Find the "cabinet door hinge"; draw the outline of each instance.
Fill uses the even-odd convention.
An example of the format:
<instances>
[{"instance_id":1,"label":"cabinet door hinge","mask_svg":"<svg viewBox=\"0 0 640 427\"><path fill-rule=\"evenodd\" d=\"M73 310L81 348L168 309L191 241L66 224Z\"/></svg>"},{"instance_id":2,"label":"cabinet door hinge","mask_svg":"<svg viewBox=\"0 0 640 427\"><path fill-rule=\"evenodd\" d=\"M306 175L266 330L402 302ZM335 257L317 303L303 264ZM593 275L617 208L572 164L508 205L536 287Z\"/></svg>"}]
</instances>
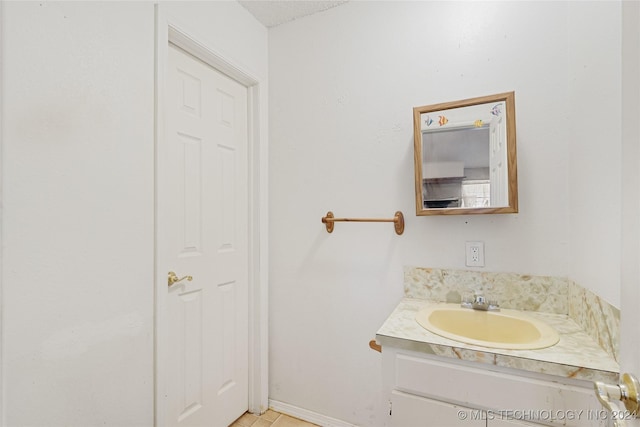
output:
<instances>
[{"instance_id":1,"label":"cabinet door hinge","mask_svg":"<svg viewBox=\"0 0 640 427\"><path fill-rule=\"evenodd\" d=\"M392 401L389 401L389 416L393 415L392 414Z\"/></svg>"}]
</instances>

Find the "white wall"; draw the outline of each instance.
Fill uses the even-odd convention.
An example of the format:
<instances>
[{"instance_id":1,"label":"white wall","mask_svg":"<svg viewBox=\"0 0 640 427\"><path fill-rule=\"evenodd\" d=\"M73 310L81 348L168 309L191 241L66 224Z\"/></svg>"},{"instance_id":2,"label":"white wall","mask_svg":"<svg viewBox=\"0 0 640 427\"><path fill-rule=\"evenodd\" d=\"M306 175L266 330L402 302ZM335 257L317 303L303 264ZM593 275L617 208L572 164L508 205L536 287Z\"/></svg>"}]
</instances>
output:
<instances>
[{"instance_id":1,"label":"white wall","mask_svg":"<svg viewBox=\"0 0 640 427\"><path fill-rule=\"evenodd\" d=\"M578 209L575 188L584 185L584 174L599 169L600 158L608 162L607 173L619 166L619 119L601 122L601 117L589 117L583 102L594 101L580 91L596 86L599 105L615 111L620 101L619 63L611 62L619 58L619 5L614 3L601 14L601 7L554 2L354 2L269 30L270 90L270 228L271 398L359 425L380 425L385 405L380 400L380 358L366 345L402 295L402 265L464 268L464 241L484 240L486 253L486 271L508 271L541 275L572 276L616 305L619 274L619 176L614 172L597 185L614 188L605 212ZM415 217L411 107L496 93L511 90L516 92L520 213L512 215ZM406 234L396 237L390 224L336 224L334 234L327 234L319 219L330 209L336 216L391 217L397 209L406 213ZM582 124L591 128L611 126L611 154L596 156L606 131L589 132L578 127L576 108L583 113ZM588 256L571 256L570 251L586 241L593 245ZM579 81L571 81L582 67L597 62L600 54L605 60L594 70L582 71ZM583 25L574 18L589 17ZM583 64L588 51L594 58ZM594 37L603 38L591 49ZM602 53L602 44L613 52Z\"/></svg>"},{"instance_id":2,"label":"white wall","mask_svg":"<svg viewBox=\"0 0 640 427\"><path fill-rule=\"evenodd\" d=\"M149 2L3 2L2 30L3 156L2 172L3 184L3 336L4 410L3 425L47 426L64 425L148 426L153 424L154 202L154 4ZM169 17L188 33L265 83L267 78L267 31L236 2L188 3L163 3ZM263 116L261 133L266 141L266 83L261 97Z\"/></svg>"},{"instance_id":3,"label":"white wall","mask_svg":"<svg viewBox=\"0 0 640 427\"><path fill-rule=\"evenodd\" d=\"M622 199L622 247L621 256L622 260L621 283L621 372L640 373L640 335L637 326L640 322L640 312L636 309L640 303L640 288L638 284L640 277L640 124L640 114L640 71L640 2L624 2L622 28L623 34L623 58L622 79L624 90L622 94L622 194L628 195Z\"/></svg>"},{"instance_id":4,"label":"white wall","mask_svg":"<svg viewBox=\"0 0 640 427\"><path fill-rule=\"evenodd\" d=\"M622 94L621 75L622 23L621 6L620 2L570 2L568 24L569 44L569 67L568 71L569 105L568 115L570 164L568 205L570 218L569 276L578 283L592 290L609 302L620 308L620 276L621 238L620 220L622 200L621 175L622 147L621 140Z\"/></svg>"}]
</instances>

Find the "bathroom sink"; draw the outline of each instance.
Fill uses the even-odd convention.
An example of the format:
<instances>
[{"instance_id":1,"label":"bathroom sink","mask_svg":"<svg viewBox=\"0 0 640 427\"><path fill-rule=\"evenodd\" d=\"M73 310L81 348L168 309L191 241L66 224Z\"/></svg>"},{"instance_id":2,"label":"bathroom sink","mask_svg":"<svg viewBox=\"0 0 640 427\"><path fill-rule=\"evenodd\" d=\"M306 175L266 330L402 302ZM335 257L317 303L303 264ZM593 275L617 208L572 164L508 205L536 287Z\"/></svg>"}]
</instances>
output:
<instances>
[{"instance_id":1,"label":"bathroom sink","mask_svg":"<svg viewBox=\"0 0 640 427\"><path fill-rule=\"evenodd\" d=\"M502 309L500 312L475 310L461 307L455 304L439 304L428 306L416 314L416 321L427 330L443 337L469 344L493 348L520 350L525 349L538 349L553 346L559 341L559 334L549 325L515 310Z\"/></svg>"}]
</instances>

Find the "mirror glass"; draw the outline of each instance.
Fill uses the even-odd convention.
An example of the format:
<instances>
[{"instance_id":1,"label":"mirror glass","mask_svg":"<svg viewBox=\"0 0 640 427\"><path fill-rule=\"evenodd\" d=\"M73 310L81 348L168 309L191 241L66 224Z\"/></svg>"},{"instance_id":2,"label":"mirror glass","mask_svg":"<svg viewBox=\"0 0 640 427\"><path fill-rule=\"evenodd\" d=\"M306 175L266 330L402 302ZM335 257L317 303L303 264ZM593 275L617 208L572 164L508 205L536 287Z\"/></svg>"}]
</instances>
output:
<instances>
[{"instance_id":1,"label":"mirror glass","mask_svg":"<svg viewBox=\"0 0 640 427\"><path fill-rule=\"evenodd\" d=\"M414 108L414 146L416 211L417 215L508 213L517 213L517 175L515 129L515 97L513 92Z\"/></svg>"}]
</instances>

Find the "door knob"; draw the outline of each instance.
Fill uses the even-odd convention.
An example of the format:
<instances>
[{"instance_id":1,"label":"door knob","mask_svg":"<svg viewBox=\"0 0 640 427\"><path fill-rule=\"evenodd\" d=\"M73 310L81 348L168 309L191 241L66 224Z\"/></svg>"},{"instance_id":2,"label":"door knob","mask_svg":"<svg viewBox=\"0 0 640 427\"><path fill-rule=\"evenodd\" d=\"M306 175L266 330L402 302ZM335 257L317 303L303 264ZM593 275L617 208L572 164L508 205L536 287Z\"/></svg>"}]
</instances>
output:
<instances>
[{"instance_id":1,"label":"door knob","mask_svg":"<svg viewBox=\"0 0 640 427\"><path fill-rule=\"evenodd\" d=\"M175 272L171 271L169 271L168 276L168 286L171 286L183 280L192 281L193 277L188 275L180 278L179 279Z\"/></svg>"},{"instance_id":2,"label":"door knob","mask_svg":"<svg viewBox=\"0 0 640 427\"><path fill-rule=\"evenodd\" d=\"M624 419L629 416L636 417L640 406L640 400L639 396L640 390L640 384L635 376L627 373L622 374L622 380L619 384L613 385L608 384L598 381L594 382L594 388L598 399L606 409L612 412L615 427L621 427L625 425ZM624 413L618 405L618 401L623 403L626 410Z\"/></svg>"}]
</instances>

